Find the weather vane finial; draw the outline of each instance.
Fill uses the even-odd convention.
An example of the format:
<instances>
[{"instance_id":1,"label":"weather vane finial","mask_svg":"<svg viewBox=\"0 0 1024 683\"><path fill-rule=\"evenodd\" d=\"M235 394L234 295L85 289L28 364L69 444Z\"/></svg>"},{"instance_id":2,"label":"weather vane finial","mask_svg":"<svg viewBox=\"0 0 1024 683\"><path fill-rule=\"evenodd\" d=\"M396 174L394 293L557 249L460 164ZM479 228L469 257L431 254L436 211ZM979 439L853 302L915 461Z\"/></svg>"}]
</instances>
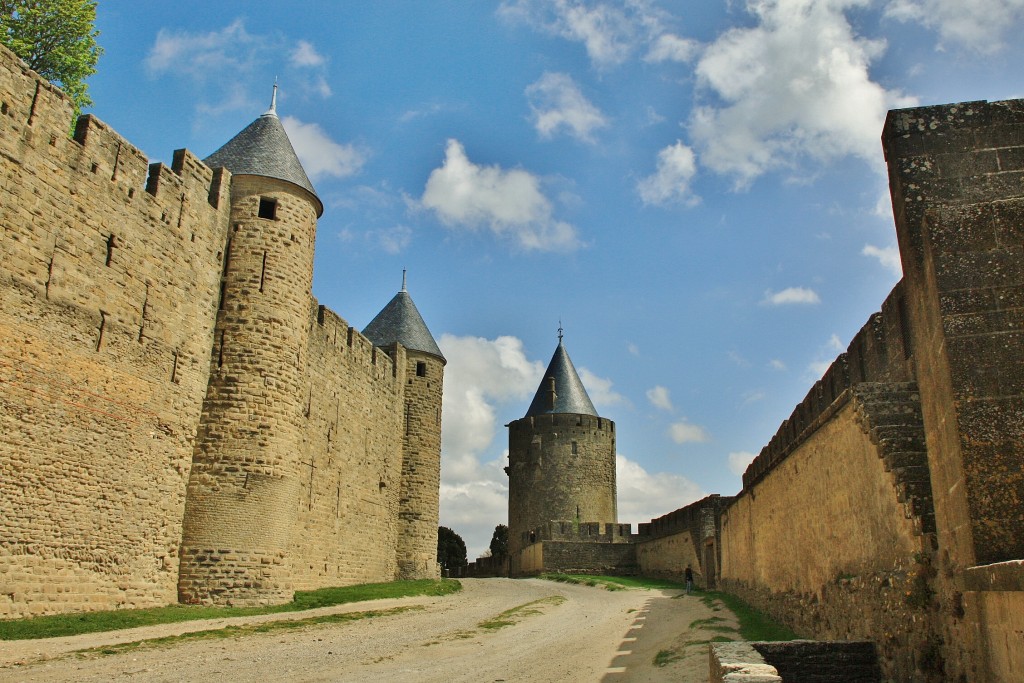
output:
<instances>
[{"instance_id":1,"label":"weather vane finial","mask_svg":"<svg viewBox=\"0 0 1024 683\"><path fill-rule=\"evenodd\" d=\"M563 331L561 317L559 320L558 337L558 339L560 344L562 343L563 335Z\"/></svg>"},{"instance_id":2,"label":"weather vane finial","mask_svg":"<svg viewBox=\"0 0 1024 683\"><path fill-rule=\"evenodd\" d=\"M276 102L278 87L277 78L275 75L275 79L273 87L272 99L269 110L266 112L268 115L272 115L276 116Z\"/></svg>"},{"instance_id":3,"label":"weather vane finial","mask_svg":"<svg viewBox=\"0 0 1024 683\"><path fill-rule=\"evenodd\" d=\"M406 276L407 270L403 268L402 286L401 290L402 292L406 292L407 291L406 280Z\"/></svg>"}]
</instances>

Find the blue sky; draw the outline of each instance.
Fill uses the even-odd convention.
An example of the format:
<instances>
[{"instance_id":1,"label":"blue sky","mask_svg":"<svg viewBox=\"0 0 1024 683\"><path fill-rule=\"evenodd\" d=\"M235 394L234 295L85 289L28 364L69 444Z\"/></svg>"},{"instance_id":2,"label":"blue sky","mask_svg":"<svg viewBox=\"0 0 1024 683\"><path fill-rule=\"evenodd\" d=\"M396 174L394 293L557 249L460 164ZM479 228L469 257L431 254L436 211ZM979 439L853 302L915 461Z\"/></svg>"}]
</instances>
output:
<instances>
[{"instance_id":1,"label":"blue sky","mask_svg":"<svg viewBox=\"0 0 1024 683\"><path fill-rule=\"evenodd\" d=\"M326 208L318 229L313 295L361 330L398 290L407 267L410 293L448 359L444 396L441 523L461 533L475 557L507 516L506 423L523 416L564 326L565 344L599 412L618 424L620 522L644 522L710 493L735 494L742 471L900 278L879 138L886 110L905 106L1022 97L1024 0L738 0L722 2L515 0L500 2L363 1L279 3L99 0L97 24L105 53L89 83L94 113L156 161L184 146L204 158L267 109L275 77L279 84L278 111Z\"/></svg>"}]
</instances>

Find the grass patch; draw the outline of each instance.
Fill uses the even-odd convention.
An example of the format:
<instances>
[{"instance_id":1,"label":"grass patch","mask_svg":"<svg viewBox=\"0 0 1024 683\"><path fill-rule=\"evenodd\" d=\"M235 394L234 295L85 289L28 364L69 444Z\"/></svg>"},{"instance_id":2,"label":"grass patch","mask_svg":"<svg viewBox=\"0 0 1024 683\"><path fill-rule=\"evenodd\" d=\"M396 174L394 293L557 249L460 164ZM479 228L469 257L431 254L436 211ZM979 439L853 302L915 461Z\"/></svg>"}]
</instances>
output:
<instances>
[{"instance_id":1,"label":"grass patch","mask_svg":"<svg viewBox=\"0 0 1024 683\"><path fill-rule=\"evenodd\" d=\"M737 617L739 624L739 635L743 640L752 641L777 641L792 640L798 637L791 629L772 620L768 616L752 607L737 597L728 593L716 591L710 591L702 594L701 599L705 604L714 609L716 601L722 603Z\"/></svg>"},{"instance_id":2,"label":"grass patch","mask_svg":"<svg viewBox=\"0 0 1024 683\"><path fill-rule=\"evenodd\" d=\"M708 618L693 620L689 626L690 629L701 628L706 628L725 621L725 619L721 617L710 617Z\"/></svg>"},{"instance_id":3,"label":"grass patch","mask_svg":"<svg viewBox=\"0 0 1024 683\"><path fill-rule=\"evenodd\" d=\"M600 586L608 590L620 590L628 588L657 589L680 589L685 588L685 584L672 580L648 578L644 577L625 576L583 575L575 574L547 573L537 577L542 579L566 583L593 586Z\"/></svg>"},{"instance_id":4,"label":"grass patch","mask_svg":"<svg viewBox=\"0 0 1024 683\"><path fill-rule=\"evenodd\" d=\"M179 635L148 639L79 650L74 653L86 657L93 655L112 655L139 649L165 646L188 640L229 638L301 628L315 625L344 623L372 617L388 616L413 610L424 609L420 606L405 606L385 610L326 615L294 620L279 620L256 624L230 626L214 629L184 633Z\"/></svg>"},{"instance_id":5,"label":"grass patch","mask_svg":"<svg viewBox=\"0 0 1024 683\"><path fill-rule=\"evenodd\" d=\"M547 606L556 606L562 604L567 599L562 596L549 596L511 608L492 618L479 623L477 627L487 630L494 630L513 625L517 623L526 617L543 613L543 608Z\"/></svg>"},{"instance_id":6,"label":"grass patch","mask_svg":"<svg viewBox=\"0 0 1024 683\"><path fill-rule=\"evenodd\" d=\"M0 640L20 640L58 637L196 620L293 612L360 601L425 595L429 596L446 595L461 590L461 584L453 579L401 581L296 592L292 602L281 605L253 607L221 607L194 605L174 605L156 608L103 611L43 616L32 618L0 621Z\"/></svg>"}]
</instances>

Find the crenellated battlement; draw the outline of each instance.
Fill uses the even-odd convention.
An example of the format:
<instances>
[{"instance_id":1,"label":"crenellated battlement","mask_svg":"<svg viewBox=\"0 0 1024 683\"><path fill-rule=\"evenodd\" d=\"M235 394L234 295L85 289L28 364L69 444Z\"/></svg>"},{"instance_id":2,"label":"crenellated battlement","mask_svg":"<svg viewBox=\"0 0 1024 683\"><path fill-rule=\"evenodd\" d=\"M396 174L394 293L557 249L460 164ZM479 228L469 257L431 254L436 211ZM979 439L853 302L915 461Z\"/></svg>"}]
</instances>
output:
<instances>
[{"instance_id":1,"label":"crenellated battlement","mask_svg":"<svg viewBox=\"0 0 1024 683\"><path fill-rule=\"evenodd\" d=\"M894 288L884 302L880 312L874 313L856 334L845 352L840 354L797 406L743 474L744 489L751 488L796 449L812 433L850 399L848 389L861 383L905 382L914 380L910 323L907 312L904 288L902 280Z\"/></svg>"},{"instance_id":2,"label":"crenellated battlement","mask_svg":"<svg viewBox=\"0 0 1024 683\"><path fill-rule=\"evenodd\" d=\"M579 522L568 520L552 520L526 532L523 539L524 545L541 541L573 541L599 543L627 543L634 542L638 539L638 535L632 533L632 524L590 522Z\"/></svg>"},{"instance_id":3,"label":"crenellated battlement","mask_svg":"<svg viewBox=\"0 0 1024 683\"><path fill-rule=\"evenodd\" d=\"M0 252L0 498L5 503L0 518L0 617L165 604L179 600L285 601L294 589L392 580L407 554L398 542L405 442L412 400L438 441L435 454L415 468L421 477L439 469L441 367L430 370L436 395L409 398L406 349L398 344L380 349L310 294L317 208L309 192L286 181L209 167L188 149L176 149L169 164L149 161L143 153L94 115L81 116L71 132L72 105L64 95L0 47L0 213L5 217ZM436 534L437 485L432 506L402 500ZM436 573L436 535L415 541L430 550L424 574Z\"/></svg>"}]
</instances>

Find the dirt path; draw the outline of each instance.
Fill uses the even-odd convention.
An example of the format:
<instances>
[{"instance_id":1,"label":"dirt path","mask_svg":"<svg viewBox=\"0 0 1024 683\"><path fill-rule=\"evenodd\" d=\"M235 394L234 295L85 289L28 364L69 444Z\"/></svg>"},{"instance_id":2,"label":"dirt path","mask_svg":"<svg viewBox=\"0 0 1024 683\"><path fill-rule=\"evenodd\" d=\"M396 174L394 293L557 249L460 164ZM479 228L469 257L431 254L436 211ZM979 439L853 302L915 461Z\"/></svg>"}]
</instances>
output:
<instances>
[{"instance_id":1,"label":"dirt path","mask_svg":"<svg viewBox=\"0 0 1024 683\"><path fill-rule=\"evenodd\" d=\"M707 680L707 641L735 622L727 610L713 611L695 597L678 597L678 591L634 590L615 591L537 580L463 579L464 591L450 596L373 601L291 614L287 618L304 618L314 615L414 607L404 612L354 621L236 637L187 640L110 655L74 653L79 650L238 624L282 619L283 615L194 622L48 640L0 642L0 681L184 681L207 680L311 681L405 681L446 683L492 681L611 683ZM534 603L504 620L516 623L493 629L480 624L527 603ZM712 620L707 628L689 627L699 620Z\"/></svg>"}]
</instances>

